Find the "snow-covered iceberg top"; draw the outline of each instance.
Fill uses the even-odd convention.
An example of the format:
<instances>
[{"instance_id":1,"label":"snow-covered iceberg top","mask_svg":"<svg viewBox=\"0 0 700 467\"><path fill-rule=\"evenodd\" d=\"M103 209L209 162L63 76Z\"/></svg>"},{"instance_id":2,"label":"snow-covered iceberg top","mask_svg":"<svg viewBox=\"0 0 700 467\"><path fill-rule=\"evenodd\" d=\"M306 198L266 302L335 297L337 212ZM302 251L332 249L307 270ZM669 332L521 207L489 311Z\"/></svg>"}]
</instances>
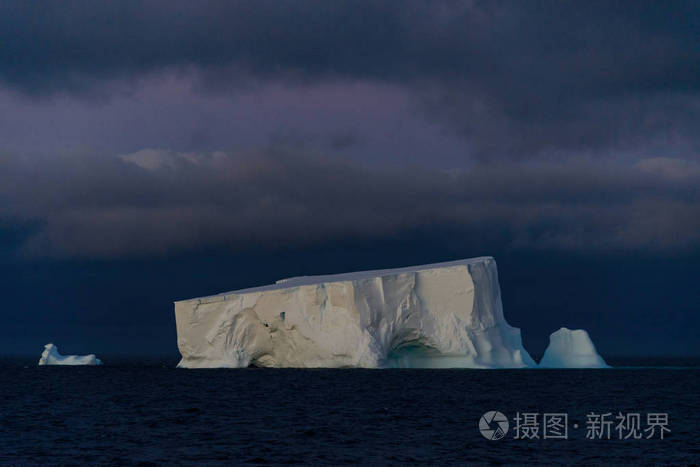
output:
<instances>
[{"instance_id":1,"label":"snow-covered iceberg top","mask_svg":"<svg viewBox=\"0 0 700 467\"><path fill-rule=\"evenodd\" d=\"M57 348L53 343L45 344L45 350L43 351L40 359L37 365L100 365L103 363L94 354L84 355L85 356L73 355L68 355L64 356L59 353Z\"/></svg>"},{"instance_id":2,"label":"snow-covered iceberg top","mask_svg":"<svg viewBox=\"0 0 700 467\"><path fill-rule=\"evenodd\" d=\"M175 302L178 345L182 358L178 366L187 368L264 366L269 367L423 367L512 368L533 367L537 365L522 345L520 331L507 323L503 315L496 263L492 256L410 267L320 276L307 276L281 280L274 284Z\"/></svg>"},{"instance_id":3,"label":"snow-covered iceberg top","mask_svg":"<svg viewBox=\"0 0 700 467\"><path fill-rule=\"evenodd\" d=\"M551 334L549 344L539 364L540 368L610 368L602 357L598 354L594 345L586 331L582 329L572 330L565 328L560 328L559 330Z\"/></svg>"}]
</instances>

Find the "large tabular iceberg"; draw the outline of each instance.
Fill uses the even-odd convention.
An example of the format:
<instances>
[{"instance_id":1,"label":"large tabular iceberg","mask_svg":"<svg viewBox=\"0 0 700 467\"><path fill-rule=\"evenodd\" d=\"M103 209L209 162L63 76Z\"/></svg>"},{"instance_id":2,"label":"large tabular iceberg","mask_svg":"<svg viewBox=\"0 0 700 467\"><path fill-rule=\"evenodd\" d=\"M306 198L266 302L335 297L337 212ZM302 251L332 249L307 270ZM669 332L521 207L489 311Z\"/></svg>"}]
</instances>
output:
<instances>
[{"instance_id":1,"label":"large tabular iceberg","mask_svg":"<svg viewBox=\"0 0 700 467\"><path fill-rule=\"evenodd\" d=\"M178 345L182 358L178 366L187 368L260 366L267 367L419 367L516 368L537 366L523 346L519 329L512 327L504 320L496 264L492 256L397 269L369 271L336 275L300 277L282 280L273 285L235 291L212 296L175 302Z\"/></svg>"},{"instance_id":2,"label":"large tabular iceberg","mask_svg":"<svg viewBox=\"0 0 700 467\"><path fill-rule=\"evenodd\" d=\"M550 342L539 364L540 368L608 368L609 366L597 352L595 347L588 334L585 330L580 329L576 330L572 330L565 328L561 328L550 335Z\"/></svg>"},{"instance_id":3,"label":"large tabular iceberg","mask_svg":"<svg viewBox=\"0 0 700 467\"><path fill-rule=\"evenodd\" d=\"M94 354L84 355L85 356L73 355L68 355L64 356L59 353L57 348L53 343L45 344L45 350L43 351L40 359L37 365L100 365L103 363Z\"/></svg>"}]
</instances>

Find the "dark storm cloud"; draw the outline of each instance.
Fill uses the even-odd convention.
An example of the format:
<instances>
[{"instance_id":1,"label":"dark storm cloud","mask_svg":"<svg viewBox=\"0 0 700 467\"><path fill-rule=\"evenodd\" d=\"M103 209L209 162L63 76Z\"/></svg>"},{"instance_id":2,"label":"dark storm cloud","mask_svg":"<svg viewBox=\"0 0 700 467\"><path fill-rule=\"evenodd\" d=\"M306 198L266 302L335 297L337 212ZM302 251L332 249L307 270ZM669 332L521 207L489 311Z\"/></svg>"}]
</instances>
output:
<instances>
[{"instance_id":1,"label":"dark storm cloud","mask_svg":"<svg viewBox=\"0 0 700 467\"><path fill-rule=\"evenodd\" d=\"M700 146L696 130L700 122L697 65L700 61L700 8L696 2L400 2L136 2L17 2L4 2L0 8L0 79L7 85L33 95L61 92L110 94L117 83L135 83L148 74L178 71L192 73L205 88L222 92L266 80L297 83L334 80L362 80L390 82L411 88L427 113L474 143L476 156L486 160L501 156L520 157L561 150L592 151L600 155L612 150L640 151L653 156L663 147L695 158Z\"/></svg>"},{"instance_id":2,"label":"dark storm cloud","mask_svg":"<svg viewBox=\"0 0 700 467\"><path fill-rule=\"evenodd\" d=\"M34 229L21 250L37 256L112 256L185 250L208 246L244 247L249 244L312 243L347 237L389 237L414 229L458 229L465 241L491 241L514 248L609 249L679 249L698 245L698 156L700 149L699 7L693 2L401 2L69 2L2 2L0 8L0 100L10 108L0 116L5 154L0 157L0 215L6 223L21 222ZM420 162L426 169L395 168L407 160ZM76 147L92 156L65 158ZM146 147L165 148L112 157ZM41 158L20 158L18 154L41 152ZM450 166L462 169L446 173L438 168ZM509 167L500 158L521 160ZM214 152L227 147L252 149ZM272 140L277 149L263 147Z\"/></svg>"},{"instance_id":3,"label":"dark storm cloud","mask_svg":"<svg viewBox=\"0 0 700 467\"><path fill-rule=\"evenodd\" d=\"M232 66L272 76L284 72L401 80L432 76L444 80L474 79L486 86L511 84L504 92L515 96L535 85L540 91L555 84L557 91L564 89L612 94L640 90L696 90L700 82L692 60L698 58L697 24L699 12L695 2L676 2L666 5L655 2L637 2L623 5L616 2L403 2L373 1L361 2L287 1L191 2L137 1L91 3L81 2L16 2L3 2L1 24L3 33L2 74L7 81L26 89L67 85L73 77L98 78L142 73L169 66L222 67Z\"/></svg>"},{"instance_id":4,"label":"dark storm cloud","mask_svg":"<svg viewBox=\"0 0 700 467\"><path fill-rule=\"evenodd\" d=\"M114 159L96 158L4 165L2 172L0 220L34 226L19 247L22 253L37 257L105 257L172 253L207 247L223 247L238 251L255 245L271 249L281 245L317 245L345 238L387 238L421 230L457 232L452 240L487 248L495 246L519 250L548 249L570 251L642 250L679 251L700 246L700 166L693 162L665 158L647 159L631 167L582 164L575 166L548 165L537 167L482 167L464 173L407 169L368 170L362 166L270 148L266 152L230 154L220 152L201 154L148 149Z\"/></svg>"}]
</instances>

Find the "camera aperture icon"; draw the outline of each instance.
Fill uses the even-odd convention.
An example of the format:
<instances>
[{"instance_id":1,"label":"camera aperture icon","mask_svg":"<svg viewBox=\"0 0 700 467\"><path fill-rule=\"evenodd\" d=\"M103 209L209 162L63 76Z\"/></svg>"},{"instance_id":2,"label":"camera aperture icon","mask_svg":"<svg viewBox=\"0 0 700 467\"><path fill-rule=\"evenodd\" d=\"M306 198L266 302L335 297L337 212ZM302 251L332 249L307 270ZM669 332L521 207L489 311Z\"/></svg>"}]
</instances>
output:
<instances>
[{"instance_id":1,"label":"camera aperture icon","mask_svg":"<svg viewBox=\"0 0 700 467\"><path fill-rule=\"evenodd\" d=\"M509 427L509 423L507 417L502 413L498 411L490 411L481 416L479 423L479 429L481 433L486 439L493 440L498 440L503 438L507 434Z\"/></svg>"}]
</instances>

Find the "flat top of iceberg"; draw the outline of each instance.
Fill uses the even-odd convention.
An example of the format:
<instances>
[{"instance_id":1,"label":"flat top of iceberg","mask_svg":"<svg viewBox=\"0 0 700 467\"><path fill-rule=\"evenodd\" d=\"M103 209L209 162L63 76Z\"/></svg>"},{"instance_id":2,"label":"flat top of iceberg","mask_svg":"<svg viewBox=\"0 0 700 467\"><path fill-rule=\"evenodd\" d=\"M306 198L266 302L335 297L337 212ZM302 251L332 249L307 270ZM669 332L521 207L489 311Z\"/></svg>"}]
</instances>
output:
<instances>
[{"instance_id":1,"label":"flat top of iceberg","mask_svg":"<svg viewBox=\"0 0 700 467\"><path fill-rule=\"evenodd\" d=\"M325 275L303 276L282 279L273 284L225 292L207 296L177 301L174 303L193 301L215 297L225 298L226 295L233 295L247 293L259 292L332 282L349 281L354 281L377 277L406 273L435 269L475 264L494 260L492 256L482 256L473 258L420 265L399 268L359 271L355 272Z\"/></svg>"}]
</instances>

